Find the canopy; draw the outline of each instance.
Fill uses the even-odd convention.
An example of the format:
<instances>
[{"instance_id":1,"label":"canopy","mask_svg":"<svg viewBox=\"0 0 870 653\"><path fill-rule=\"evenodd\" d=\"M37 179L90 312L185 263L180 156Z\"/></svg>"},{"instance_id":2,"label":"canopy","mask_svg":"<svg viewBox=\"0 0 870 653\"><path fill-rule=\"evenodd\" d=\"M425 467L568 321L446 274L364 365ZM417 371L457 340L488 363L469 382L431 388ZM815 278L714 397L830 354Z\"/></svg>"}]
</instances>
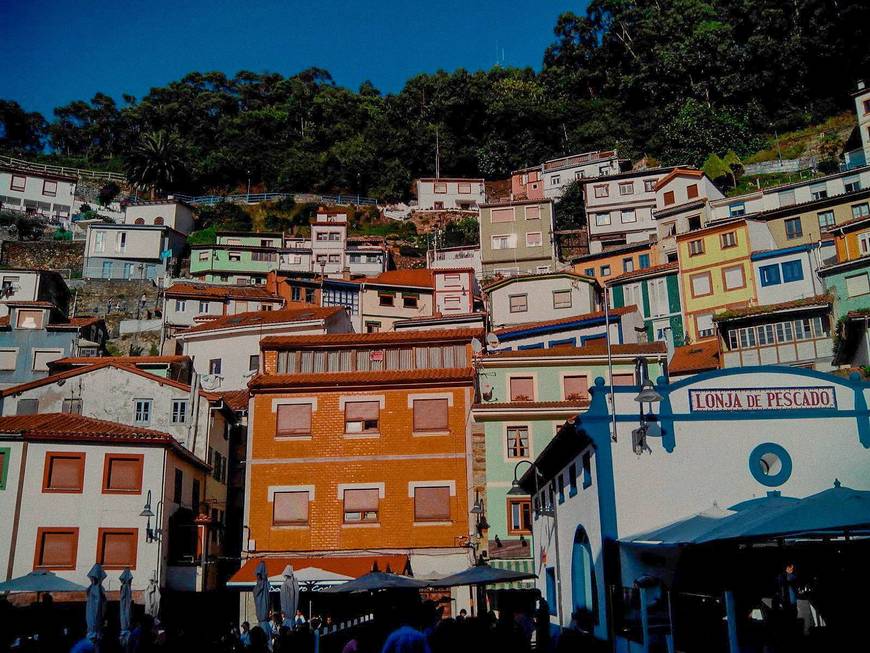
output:
<instances>
[{"instance_id":1,"label":"canopy","mask_svg":"<svg viewBox=\"0 0 870 653\"><path fill-rule=\"evenodd\" d=\"M675 545L706 544L725 541L768 540L772 538L829 535L870 532L870 491L861 491L843 487L837 482L834 487L802 499L783 497L773 491L765 497L750 500L734 505L727 511L714 510L704 512L657 529L622 539L624 544L645 545Z\"/></svg>"},{"instance_id":2,"label":"canopy","mask_svg":"<svg viewBox=\"0 0 870 653\"><path fill-rule=\"evenodd\" d=\"M245 561L240 568L227 583L227 587L246 588L253 587L256 579L255 570L261 560L265 562L272 591L278 591L284 580L283 572L289 564L293 567L295 577L303 590L315 589L348 581L358 577L374 569L404 569L408 562L408 555L351 556L338 555L334 556L304 557L283 557L253 558Z\"/></svg>"},{"instance_id":3,"label":"canopy","mask_svg":"<svg viewBox=\"0 0 870 653\"><path fill-rule=\"evenodd\" d=\"M446 587L473 585L488 585L537 578L536 574L499 568L486 565L478 565L444 578L430 581L431 586Z\"/></svg>"},{"instance_id":4,"label":"canopy","mask_svg":"<svg viewBox=\"0 0 870 653\"><path fill-rule=\"evenodd\" d=\"M322 590L326 593L344 593L374 591L386 589L417 589L427 587L429 583L408 577L386 572L374 571L342 584L332 586Z\"/></svg>"},{"instance_id":5,"label":"canopy","mask_svg":"<svg viewBox=\"0 0 870 653\"><path fill-rule=\"evenodd\" d=\"M0 592L36 592L40 593L59 592L85 592L88 588L62 578L49 571L37 570L12 580L0 583Z\"/></svg>"}]
</instances>

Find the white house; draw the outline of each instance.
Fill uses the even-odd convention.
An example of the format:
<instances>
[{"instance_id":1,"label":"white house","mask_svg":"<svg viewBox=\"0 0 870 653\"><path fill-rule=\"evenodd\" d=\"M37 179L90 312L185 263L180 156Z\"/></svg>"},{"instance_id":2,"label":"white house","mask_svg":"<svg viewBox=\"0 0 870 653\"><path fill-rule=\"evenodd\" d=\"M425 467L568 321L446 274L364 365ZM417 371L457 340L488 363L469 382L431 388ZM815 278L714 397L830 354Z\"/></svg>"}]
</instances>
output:
<instances>
[{"instance_id":1,"label":"white house","mask_svg":"<svg viewBox=\"0 0 870 653\"><path fill-rule=\"evenodd\" d=\"M185 234L165 225L145 224L122 224L98 223L89 225L85 240L85 255L82 274L87 279L155 280L169 276L181 256L186 240Z\"/></svg>"},{"instance_id":2,"label":"white house","mask_svg":"<svg viewBox=\"0 0 870 653\"><path fill-rule=\"evenodd\" d=\"M262 368L260 357L260 339L270 335L313 335L329 333L345 333L353 331L351 322L344 307L308 307L301 309L291 309L267 311L255 311L226 316L207 321L177 333L176 338L180 344L183 354L191 357L194 362L194 370L203 377L203 389L224 391L245 389L249 380Z\"/></svg>"},{"instance_id":3,"label":"white house","mask_svg":"<svg viewBox=\"0 0 870 653\"><path fill-rule=\"evenodd\" d=\"M568 185L577 180L608 176L620 173L621 163L616 151L598 151L566 156L545 161L541 168L541 174L543 181L543 192L545 198L558 200L563 194Z\"/></svg>"},{"instance_id":4,"label":"white house","mask_svg":"<svg viewBox=\"0 0 870 653\"><path fill-rule=\"evenodd\" d=\"M70 292L64 279L58 272L46 270L31 270L7 268L0 271L0 318L9 314L9 307L5 302L50 302L59 308L64 313L68 312Z\"/></svg>"},{"instance_id":5,"label":"white house","mask_svg":"<svg viewBox=\"0 0 870 653\"><path fill-rule=\"evenodd\" d=\"M0 166L0 208L43 216L58 224L68 227L72 211L77 180L73 177L5 166Z\"/></svg>"},{"instance_id":6,"label":"white house","mask_svg":"<svg viewBox=\"0 0 870 653\"><path fill-rule=\"evenodd\" d=\"M431 269L448 268L464 268L469 267L473 269L478 279L482 277L482 270L480 248L478 244L473 246L458 246L454 247L440 248L433 250L427 250L427 268Z\"/></svg>"},{"instance_id":7,"label":"white house","mask_svg":"<svg viewBox=\"0 0 870 653\"><path fill-rule=\"evenodd\" d=\"M824 293L825 287L817 272L822 263L819 243L814 243L778 249L754 251L750 255L755 279L756 295L759 305L766 305L813 297Z\"/></svg>"},{"instance_id":8,"label":"white house","mask_svg":"<svg viewBox=\"0 0 870 653\"><path fill-rule=\"evenodd\" d=\"M124 207L124 224L147 225L167 226L185 235L189 234L194 228L194 221L192 209L189 205L177 200L169 199L168 200L146 201L136 201Z\"/></svg>"},{"instance_id":9,"label":"white house","mask_svg":"<svg viewBox=\"0 0 870 653\"><path fill-rule=\"evenodd\" d=\"M179 328L189 327L207 320L229 315L261 310L279 310L284 302L283 298L272 294L263 286L214 285L189 283L173 283L164 293L165 300L163 313L164 327L167 336L172 337Z\"/></svg>"},{"instance_id":10,"label":"white house","mask_svg":"<svg viewBox=\"0 0 870 653\"><path fill-rule=\"evenodd\" d=\"M598 286L594 279L571 272L552 272L547 274L525 275L505 278L489 284L484 289L486 295L491 324L496 327L559 319L594 312L598 306Z\"/></svg>"},{"instance_id":11,"label":"white house","mask_svg":"<svg viewBox=\"0 0 870 653\"><path fill-rule=\"evenodd\" d=\"M415 182L418 210L475 210L486 201L485 186L485 179L445 178L421 178Z\"/></svg>"}]
</instances>

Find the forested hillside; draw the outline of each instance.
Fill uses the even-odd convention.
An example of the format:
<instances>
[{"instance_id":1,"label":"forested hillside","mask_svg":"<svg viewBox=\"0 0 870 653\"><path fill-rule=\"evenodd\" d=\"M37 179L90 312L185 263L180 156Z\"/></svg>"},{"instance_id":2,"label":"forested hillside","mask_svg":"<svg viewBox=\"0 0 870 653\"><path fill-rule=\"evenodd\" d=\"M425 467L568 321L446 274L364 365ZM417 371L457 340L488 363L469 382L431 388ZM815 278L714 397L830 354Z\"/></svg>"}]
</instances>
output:
<instances>
[{"instance_id":1,"label":"forested hillside","mask_svg":"<svg viewBox=\"0 0 870 653\"><path fill-rule=\"evenodd\" d=\"M555 27L555 40L543 55L542 71L497 67L485 72L458 71L416 75L397 94L384 94L366 82L356 92L336 85L327 71L313 68L291 76L240 72L231 78L221 73L192 73L141 98L123 97L120 102L102 94L55 109L51 118L25 112L10 98L0 102L0 149L122 170L162 191L214 191L244 188L249 180L260 190L348 191L390 199L407 196L413 177L433 174L436 130L440 141L442 174L495 178L507 175L512 169L570 152L617 147L625 157L653 156L662 162L701 164L709 153L751 153L764 146L766 133L801 127L848 108L855 81L870 73L870 3L862 0L593 0L584 15L563 14Z\"/></svg>"}]
</instances>

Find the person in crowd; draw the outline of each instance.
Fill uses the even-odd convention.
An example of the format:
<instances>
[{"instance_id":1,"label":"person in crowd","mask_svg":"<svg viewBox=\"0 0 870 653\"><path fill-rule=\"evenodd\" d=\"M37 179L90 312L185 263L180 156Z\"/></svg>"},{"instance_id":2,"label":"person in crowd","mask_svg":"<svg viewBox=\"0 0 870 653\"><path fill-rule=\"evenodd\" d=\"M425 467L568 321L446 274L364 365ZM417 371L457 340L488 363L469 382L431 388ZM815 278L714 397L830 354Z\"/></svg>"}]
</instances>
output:
<instances>
[{"instance_id":1,"label":"person in crowd","mask_svg":"<svg viewBox=\"0 0 870 653\"><path fill-rule=\"evenodd\" d=\"M467 613L466 609L462 608L462 610L461 608L457 617L457 621L462 622L464 622L467 618Z\"/></svg>"},{"instance_id":2,"label":"person in crowd","mask_svg":"<svg viewBox=\"0 0 870 653\"><path fill-rule=\"evenodd\" d=\"M298 628L299 627L306 624L307 621L302 610L297 608L294 619L294 627Z\"/></svg>"},{"instance_id":3,"label":"person in crowd","mask_svg":"<svg viewBox=\"0 0 870 653\"><path fill-rule=\"evenodd\" d=\"M778 588L778 597L780 606L785 614L788 618L795 618L797 614L798 588L798 578L794 562L788 562L785 566L783 571L779 576L777 580Z\"/></svg>"},{"instance_id":4,"label":"person in crowd","mask_svg":"<svg viewBox=\"0 0 870 653\"><path fill-rule=\"evenodd\" d=\"M382 653L431 653L426 637L418 631L408 626L402 626L390 634L383 646Z\"/></svg>"},{"instance_id":5,"label":"person in crowd","mask_svg":"<svg viewBox=\"0 0 870 653\"><path fill-rule=\"evenodd\" d=\"M264 630L258 626L255 626L249 630L250 638L250 646L246 649L252 653L266 653L269 649L269 640L268 636Z\"/></svg>"},{"instance_id":6,"label":"person in crowd","mask_svg":"<svg viewBox=\"0 0 870 653\"><path fill-rule=\"evenodd\" d=\"M251 646L251 636L250 631L251 629L249 621L244 621L241 625L241 632L239 637L239 641L243 649L249 649Z\"/></svg>"}]
</instances>

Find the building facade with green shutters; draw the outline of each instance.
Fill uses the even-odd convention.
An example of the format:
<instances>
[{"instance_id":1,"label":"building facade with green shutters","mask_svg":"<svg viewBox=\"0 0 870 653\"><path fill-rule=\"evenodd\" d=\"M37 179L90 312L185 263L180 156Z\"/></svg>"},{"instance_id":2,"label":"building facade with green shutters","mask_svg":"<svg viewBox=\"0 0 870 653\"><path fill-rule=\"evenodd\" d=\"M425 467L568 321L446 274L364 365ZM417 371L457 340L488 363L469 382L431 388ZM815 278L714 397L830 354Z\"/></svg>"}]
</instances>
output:
<instances>
[{"instance_id":1,"label":"building facade with green shutters","mask_svg":"<svg viewBox=\"0 0 870 653\"><path fill-rule=\"evenodd\" d=\"M683 344L685 335L681 304L678 263L675 262L623 274L608 281L606 285L610 307L615 308L636 305L642 316L648 342L665 341L670 349Z\"/></svg>"},{"instance_id":2,"label":"building facade with green shutters","mask_svg":"<svg viewBox=\"0 0 870 653\"><path fill-rule=\"evenodd\" d=\"M588 390L599 376L608 380L607 345L597 342L581 347L563 346L545 349L500 352L482 358L478 366L480 402L473 407L474 421L483 427L485 438L486 485L484 493L489 559L519 561L533 558L534 551L531 535L532 510L529 496L508 496L516 468L518 478L528 469L528 464L540 454L566 422L587 409L589 400ZM646 361L649 378L656 380L663 372L667 353L665 343L612 344L613 385L636 385L636 360L640 357Z\"/></svg>"}]
</instances>

